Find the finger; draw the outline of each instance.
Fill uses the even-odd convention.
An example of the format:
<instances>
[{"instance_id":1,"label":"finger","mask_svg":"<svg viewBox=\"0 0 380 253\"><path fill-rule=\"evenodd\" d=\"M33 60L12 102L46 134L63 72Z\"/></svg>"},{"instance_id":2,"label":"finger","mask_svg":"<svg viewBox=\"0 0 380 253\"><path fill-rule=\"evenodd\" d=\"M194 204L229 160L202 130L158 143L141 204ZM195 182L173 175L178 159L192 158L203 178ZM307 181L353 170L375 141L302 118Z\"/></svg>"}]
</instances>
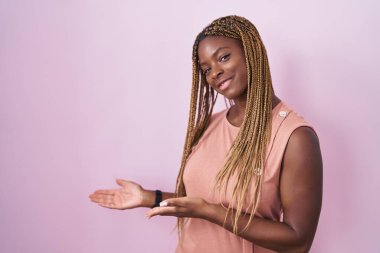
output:
<instances>
[{"instance_id":1,"label":"finger","mask_svg":"<svg viewBox=\"0 0 380 253\"><path fill-rule=\"evenodd\" d=\"M107 203L98 203L98 205L106 208L113 209L120 209L116 207L115 204L111 203L105 204Z\"/></svg>"},{"instance_id":2,"label":"finger","mask_svg":"<svg viewBox=\"0 0 380 253\"><path fill-rule=\"evenodd\" d=\"M182 214L183 210L181 207L172 206L170 207L157 207L150 210L146 213L146 217L150 218L154 216L160 215L161 216L179 216Z\"/></svg>"},{"instance_id":3,"label":"finger","mask_svg":"<svg viewBox=\"0 0 380 253\"><path fill-rule=\"evenodd\" d=\"M160 201L160 206L175 206L184 207L186 206L188 202L188 198L186 197L181 197L179 198L175 198L167 199L161 202Z\"/></svg>"},{"instance_id":4,"label":"finger","mask_svg":"<svg viewBox=\"0 0 380 253\"><path fill-rule=\"evenodd\" d=\"M91 201L98 203L107 204L114 203L114 197L109 195L97 195L90 197Z\"/></svg>"},{"instance_id":5,"label":"finger","mask_svg":"<svg viewBox=\"0 0 380 253\"><path fill-rule=\"evenodd\" d=\"M120 186L124 187L127 183L127 181L122 179L116 179L116 183Z\"/></svg>"},{"instance_id":6,"label":"finger","mask_svg":"<svg viewBox=\"0 0 380 253\"><path fill-rule=\"evenodd\" d=\"M89 195L89 198L92 199L103 199L110 198L114 198L116 194L104 194L96 193L98 194L93 194Z\"/></svg>"},{"instance_id":7,"label":"finger","mask_svg":"<svg viewBox=\"0 0 380 253\"><path fill-rule=\"evenodd\" d=\"M101 190L97 190L92 194L116 194L114 193L118 190L112 189L99 189Z\"/></svg>"}]
</instances>

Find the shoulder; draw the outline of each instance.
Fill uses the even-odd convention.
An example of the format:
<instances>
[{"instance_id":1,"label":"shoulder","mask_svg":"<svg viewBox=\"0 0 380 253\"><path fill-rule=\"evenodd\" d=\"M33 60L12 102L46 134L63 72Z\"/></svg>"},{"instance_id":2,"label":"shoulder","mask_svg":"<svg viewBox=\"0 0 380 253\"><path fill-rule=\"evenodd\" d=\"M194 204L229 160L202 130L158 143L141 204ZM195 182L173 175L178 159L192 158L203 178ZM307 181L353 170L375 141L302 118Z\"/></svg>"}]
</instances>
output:
<instances>
[{"instance_id":1,"label":"shoulder","mask_svg":"<svg viewBox=\"0 0 380 253\"><path fill-rule=\"evenodd\" d=\"M295 129L291 134L286 147L283 159L283 169L296 174L299 174L300 172L313 171L312 173L318 173L322 171L322 158L320 148L319 140L317 135L313 129L307 126L302 126Z\"/></svg>"},{"instance_id":2,"label":"shoulder","mask_svg":"<svg viewBox=\"0 0 380 253\"><path fill-rule=\"evenodd\" d=\"M319 148L319 140L317 135L315 131L309 126L301 126L297 128L296 128L291 134L288 141L287 150L296 150L301 151L306 148L309 149L313 148L314 149Z\"/></svg>"},{"instance_id":3,"label":"shoulder","mask_svg":"<svg viewBox=\"0 0 380 253\"><path fill-rule=\"evenodd\" d=\"M313 126L301 115L284 102L282 102L282 105L278 110L274 116L272 124L274 124L275 129L277 126L281 136L282 135L287 141L292 135L293 135L295 130L302 127L303 129L307 127L309 128L307 129L314 131Z\"/></svg>"},{"instance_id":4,"label":"shoulder","mask_svg":"<svg viewBox=\"0 0 380 253\"><path fill-rule=\"evenodd\" d=\"M308 167L321 167L322 160L318 135L312 125L305 120L304 117L299 114L291 108L285 104L284 110L288 112L287 116L282 123L283 132L286 133L286 144L283 157L284 161L284 166L291 167L290 170L294 169Z\"/></svg>"},{"instance_id":5,"label":"shoulder","mask_svg":"<svg viewBox=\"0 0 380 253\"><path fill-rule=\"evenodd\" d=\"M317 134L312 125L301 115L296 111L286 104L284 104L284 110L288 113L283 122L283 126L287 131L289 136L288 138L288 142L287 146L293 148L298 148L307 146L311 145L315 146L319 146L319 142Z\"/></svg>"},{"instance_id":6,"label":"shoulder","mask_svg":"<svg viewBox=\"0 0 380 253\"><path fill-rule=\"evenodd\" d=\"M280 110L279 114L283 113L284 116L285 114L283 125L288 128L293 128L293 130L300 126L307 126L311 127L311 126L307 120L300 114L295 110L287 104L283 102L283 106L280 109Z\"/></svg>"},{"instance_id":7,"label":"shoulder","mask_svg":"<svg viewBox=\"0 0 380 253\"><path fill-rule=\"evenodd\" d=\"M274 112L272 120L272 140L274 143L274 145L281 147L281 152L284 152L286 147L288 144L292 136L297 135L297 137L303 133L296 133L299 132L307 132L314 131L312 125L305 120L304 117L299 114L284 102L282 102L282 105Z\"/></svg>"}]
</instances>

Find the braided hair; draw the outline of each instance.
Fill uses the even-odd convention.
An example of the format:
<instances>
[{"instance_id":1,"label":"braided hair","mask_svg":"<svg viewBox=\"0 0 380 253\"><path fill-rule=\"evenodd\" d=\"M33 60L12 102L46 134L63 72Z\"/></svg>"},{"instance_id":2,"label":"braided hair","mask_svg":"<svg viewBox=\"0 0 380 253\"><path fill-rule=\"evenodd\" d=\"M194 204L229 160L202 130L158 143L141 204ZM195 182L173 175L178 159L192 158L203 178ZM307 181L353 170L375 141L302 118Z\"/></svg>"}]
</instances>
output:
<instances>
[{"instance_id":1,"label":"braided hair","mask_svg":"<svg viewBox=\"0 0 380 253\"><path fill-rule=\"evenodd\" d=\"M273 91L270 70L266 50L255 26L248 20L240 16L232 15L216 19L198 34L193 45L192 60L192 86L190 108L187 131L180 170L177 179L175 197L186 197L186 191L183 180L184 168L193 148L198 142L209 124L218 93L206 82L206 77L200 70L198 55L198 47L201 41L208 36L223 36L239 40L243 46L246 63L248 88L244 119L237 136L228 153L227 161L217 175L214 189L227 191L227 185L233 177L237 179L233 189L232 198L227 209L227 216L234 205L235 211L233 218L233 232L237 234L245 230L251 222L259 203L264 173L266 149L270 140L271 130L272 97ZM238 220L241 215L249 215L249 220L244 229L238 232ZM184 224L184 218L178 218L177 223L178 230L180 235ZM248 210L243 209L249 201ZM248 192L252 192L248 200Z\"/></svg>"}]
</instances>

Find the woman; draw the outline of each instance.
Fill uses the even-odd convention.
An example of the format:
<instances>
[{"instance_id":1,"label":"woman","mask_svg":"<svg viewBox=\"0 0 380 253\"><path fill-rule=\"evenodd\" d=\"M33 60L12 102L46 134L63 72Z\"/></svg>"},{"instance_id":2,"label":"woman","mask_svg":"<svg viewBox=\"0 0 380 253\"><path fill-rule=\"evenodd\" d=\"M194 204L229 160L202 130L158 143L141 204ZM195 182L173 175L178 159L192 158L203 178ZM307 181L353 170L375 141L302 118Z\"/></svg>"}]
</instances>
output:
<instances>
[{"instance_id":1,"label":"woman","mask_svg":"<svg viewBox=\"0 0 380 253\"><path fill-rule=\"evenodd\" d=\"M190 116L184 150L175 193L164 193L146 190L134 182L118 179L117 183L123 188L116 190L99 190L90 195L91 200L104 207L119 209L128 209L138 207L153 207L146 215L152 217L157 215L178 217L178 226L180 237L176 252L309 252L317 227L322 201L322 161L318 138L312 127L300 116L274 94L266 51L259 34L253 24L244 18L237 16L228 16L217 19L205 28L196 38L193 49L193 77ZM214 114L213 109L218 93L230 101L230 108Z\"/></svg>"}]
</instances>

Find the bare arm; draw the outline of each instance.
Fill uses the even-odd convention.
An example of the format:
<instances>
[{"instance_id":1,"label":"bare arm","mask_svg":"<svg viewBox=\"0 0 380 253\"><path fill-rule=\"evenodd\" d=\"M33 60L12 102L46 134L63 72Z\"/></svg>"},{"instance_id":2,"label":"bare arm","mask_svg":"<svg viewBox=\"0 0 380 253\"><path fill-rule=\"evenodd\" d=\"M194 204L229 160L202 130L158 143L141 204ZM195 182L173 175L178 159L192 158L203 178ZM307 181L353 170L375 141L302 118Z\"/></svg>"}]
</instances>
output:
<instances>
[{"instance_id":1,"label":"bare arm","mask_svg":"<svg viewBox=\"0 0 380 253\"><path fill-rule=\"evenodd\" d=\"M153 206L155 202L155 191L151 190L144 190L143 193L143 203L140 205L143 207L149 207L149 208ZM174 193L168 192L162 192L162 200L164 200L169 199L174 197Z\"/></svg>"},{"instance_id":2,"label":"bare arm","mask_svg":"<svg viewBox=\"0 0 380 253\"><path fill-rule=\"evenodd\" d=\"M276 222L269 220L259 218L255 218L247 230L240 235L240 236L261 246L274 250L284 252L307 252L311 246L318 223L322 200L322 161L318 139L313 130L306 127L302 127L295 130L291 136L284 155L282 171L280 182L280 190L281 198L284 214L284 218L283 222ZM222 226L224 221L225 214L225 210L217 206L211 214L210 221ZM242 217L240 221L240 228L244 228L248 220L248 217ZM232 231L232 222L228 222L225 228ZM232 221L229 217L228 221Z\"/></svg>"},{"instance_id":3,"label":"bare arm","mask_svg":"<svg viewBox=\"0 0 380 253\"><path fill-rule=\"evenodd\" d=\"M122 188L114 189L103 189L97 190L93 193L89 195L89 197L93 203L94 202L103 207L122 210L126 209L130 209L140 207L152 207L155 202L155 191L145 189L140 185L134 182L121 179L117 179L116 182ZM174 197L174 193L164 192L163 191L162 196L163 200Z\"/></svg>"},{"instance_id":4,"label":"bare arm","mask_svg":"<svg viewBox=\"0 0 380 253\"><path fill-rule=\"evenodd\" d=\"M307 252L311 246L318 223L322 200L322 161L318 139L313 130L307 127L300 127L294 131L290 138L284 155L280 183L280 188L281 200L284 212L284 218L283 223L255 217L249 227L243 232L238 235L260 246L273 250L281 252ZM233 225L230 217L228 217L224 225L226 210L219 205L212 204L208 203L202 199L185 197L185 198L167 199L167 207L160 207L152 209L148 212L148 216L159 215L173 215L179 217L191 217L202 218L219 225L232 232ZM239 221L239 225L240 231L247 224L248 216L242 216Z\"/></svg>"}]
</instances>

